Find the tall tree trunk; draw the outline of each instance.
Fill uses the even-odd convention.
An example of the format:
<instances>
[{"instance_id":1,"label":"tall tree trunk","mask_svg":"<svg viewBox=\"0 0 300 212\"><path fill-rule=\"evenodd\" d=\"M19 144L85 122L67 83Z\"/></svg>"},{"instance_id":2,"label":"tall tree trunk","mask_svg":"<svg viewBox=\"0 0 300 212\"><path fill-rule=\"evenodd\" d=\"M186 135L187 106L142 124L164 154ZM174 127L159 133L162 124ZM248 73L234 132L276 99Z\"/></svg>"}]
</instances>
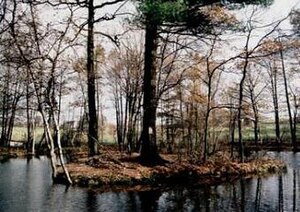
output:
<instances>
[{"instance_id":1,"label":"tall tree trunk","mask_svg":"<svg viewBox=\"0 0 300 212\"><path fill-rule=\"evenodd\" d=\"M10 83L10 67L7 67L7 74L4 79L5 81L5 87L3 92L2 109L2 115L1 138L1 145L3 146L7 146L7 133L8 123L9 105L8 107L9 101L9 93L10 87L9 89Z\"/></svg>"},{"instance_id":2,"label":"tall tree trunk","mask_svg":"<svg viewBox=\"0 0 300 212\"><path fill-rule=\"evenodd\" d=\"M184 115L183 106L184 102L183 101L182 88L180 83L179 90L179 101L180 118L181 136L182 141L180 142L184 143L186 139L185 134L185 124ZM172 129L173 129L172 134L174 134L175 127L174 124L174 120L172 117L172 121L171 125ZM189 114L189 107L188 102L186 108L187 112L185 113ZM179 148L184 145L180 144L178 146L178 152L179 152L183 151ZM190 132L190 120L188 126L188 131ZM172 142L174 145L175 139L173 136ZM190 133L188 134L190 135Z\"/></svg>"},{"instance_id":3,"label":"tall tree trunk","mask_svg":"<svg viewBox=\"0 0 300 212\"><path fill-rule=\"evenodd\" d=\"M204 135L204 152L203 161L205 162L207 160L208 146L208 137L207 139L208 135L208 125L209 119L210 107L210 103L207 103L207 105L205 117Z\"/></svg>"},{"instance_id":4,"label":"tall tree trunk","mask_svg":"<svg viewBox=\"0 0 300 212\"><path fill-rule=\"evenodd\" d=\"M148 23L146 26L145 49L144 61L144 72L143 89L144 93L143 108L143 127L141 137L142 144L140 157L142 162L149 163L155 163L159 158L156 142L156 112L157 108L156 85L156 62L157 46L158 38L157 25Z\"/></svg>"},{"instance_id":5,"label":"tall tree trunk","mask_svg":"<svg viewBox=\"0 0 300 212\"><path fill-rule=\"evenodd\" d=\"M54 115L53 113L54 126L55 130L56 139L58 150L58 154L61 165L64 173L69 184L72 184L72 181L68 171L66 168L64 160L63 155L62 149L61 142L60 130L57 118L55 117L59 115L54 112L56 111L53 111Z\"/></svg>"},{"instance_id":6,"label":"tall tree trunk","mask_svg":"<svg viewBox=\"0 0 300 212\"><path fill-rule=\"evenodd\" d=\"M34 145L33 142L33 119L30 107L30 98L29 81L30 77L29 72L27 69L27 77L26 94L26 107L27 125L27 143L26 141L27 153L35 154L31 151L34 150L33 145Z\"/></svg>"},{"instance_id":7,"label":"tall tree trunk","mask_svg":"<svg viewBox=\"0 0 300 212\"><path fill-rule=\"evenodd\" d=\"M50 152L50 157L52 172L52 179L55 180L57 176L56 158L55 152L54 141L52 136L51 133L50 127L48 122L47 121L45 111L39 100L40 108L39 110L40 112L43 120L45 132L45 136L46 142L48 138L48 140L50 148L49 150Z\"/></svg>"},{"instance_id":8,"label":"tall tree trunk","mask_svg":"<svg viewBox=\"0 0 300 212\"><path fill-rule=\"evenodd\" d=\"M35 126L34 121L32 118L32 122L31 126L32 130L31 129L32 135L32 143L31 150L32 154L35 154L35 134L34 130ZM33 115L32 116L33 118Z\"/></svg>"},{"instance_id":9,"label":"tall tree trunk","mask_svg":"<svg viewBox=\"0 0 300 212\"><path fill-rule=\"evenodd\" d=\"M2 96L3 94L2 103L2 111L1 128L1 137L0 142L1 146L5 146L6 128L7 117L6 102L6 92L5 89L3 93Z\"/></svg>"},{"instance_id":10,"label":"tall tree trunk","mask_svg":"<svg viewBox=\"0 0 300 212\"><path fill-rule=\"evenodd\" d=\"M14 125L15 117L16 109L18 101L19 98L17 97L13 97L16 99L14 99L12 104L11 107L12 107L11 110L11 115L9 119L7 133L7 146L10 146L10 143L12 136L13 129ZM16 93L15 95L17 95Z\"/></svg>"},{"instance_id":11,"label":"tall tree trunk","mask_svg":"<svg viewBox=\"0 0 300 212\"><path fill-rule=\"evenodd\" d=\"M170 137L170 126L171 110L170 103L171 102L167 101L166 106L166 112L167 110L166 114L165 125L166 131L165 129L166 137L167 151L168 153L172 153L172 149ZM169 91L167 91L167 99L169 99L170 98Z\"/></svg>"},{"instance_id":12,"label":"tall tree trunk","mask_svg":"<svg viewBox=\"0 0 300 212\"><path fill-rule=\"evenodd\" d=\"M123 140L124 142L123 135L123 120L122 103L122 93L120 86L119 87L117 83L115 89L115 108L116 112L117 136L117 140L119 148L119 151L122 151L124 146Z\"/></svg>"},{"instance_id":13,"label":"tall tree trunk","mask_svg":"<svg viewBox=\"0 0 300 212\"><path fill-rule=\"evenodd\" d=\"M98 154L98 144L97 146L98 138L98 123L96 107L95 92L95 80L96 76L94 66L94 11L94 0L89 0L88 7L88 24L87 57L87 76L88 98L88 108L89 112L88 113L89 117L88 124L89 122L88 133L88 138L89 156L93 156Z\"/></svg>"},{"instance_id":14,"label":"tall tree trunk","mask_svg":"<svg viewBox=\"0 0 300 212\"><path fill-rule=\"evenodd\" d=\"M127 98L128 98L126 93L125 107L124 110L122 108L122 116L124 117L123 122L122 139L123 139L122 144L123 142L123 150L127 149L126 148L125 141L127 137L126 138L127 133L128 119L128 105L129 103ZM122 100L122 104L123 106L123 102Z\"/></svg>"},{"instance_id":15,"label":"tall tree trunk","mask_svg":"<svg viewBox=\"0 0 300 212\"><path fill-rule=\"evenodd\" d=\"M6 144L8 146L10 146L10 142L12 137L13 128L14 126L15 116L17 108L17 104L18 104L20 98L19 91L19 84L17 83L13 89L14 91L15 89L14 95L13 93L11 97L12 99L9 106L10 108L10 113L11 113L9 118L8 121L6 140L7 141Z\"/></svg>"},{"instance_id":16,"label":"tall tree trunk","mask_svg":"<svg viewBox=\"0 0 300 212\"><path fill-rule=\"evenodd\" d=\"M127 147L130 155L134 147L133 146L133 142L135 131L135 120L134 120L136 104L137 100L137 96L136 94L128 104L129 105L128 112L128 118L127 141Z\"/></svg>"},{"instance_id":17,"label":"tall tree trunk","mask_svg":"<svg viewBox=\"0 0 300 212\"><path fill-rule=\"evenodd\" d=\"M239 86L239 91L238 110L238 117L237 115L238 123L238 132L239 150L240 162L244 163L244 149L242 133L242 115L243 107L242 109L243 104L244 90L244 82L245 82L248 65L248 53L245 54L247 54L243 68L243 73Z\"/></svg>"},{"instance_id":18,"label":"tall tree trunk","mask_svg":"<svg viewBox=\"0 0 300 212\"><path fill-rule=\"evenodd\" d=\"M230 136L229 134L230 138L231 152L231 157L235 156L234 155L234 150L235 140L235 136L236 120L236 111L233 110L236 110L231 108L230 111L230 117L229 130Z\"/></svg>"},{"instance_id":19,"label":"tall tree trunk","mask_svg":"<svg viewBox=\"0 0 300 212\"><path fill-rule=\"evenodd\" d=\"M208 131L209 119L211 108L211 90L211 84L212 78L213 77L209 76L208 83L207 101L206 108L205 118L204 135L204 159L203 157L204 162L205 162L207 158L208 148ZM209 69L209 65L206 66L208 66L207 69ZM208 65L208 62L207 63Z\"/></svg>"},{"instance_id":20,"label":"tall tree trunk","mask_svg":"<svg viewBox=\"0 0 300 212\"><path fill-rule=\"evenodd\" d=\"M298 110L299 104L297 100L297 97L294 93L293 95L294 104L293 119L293 125L295 140L297 143L297 124Z\"/></svg>"},{"instance_id":21,"label":"tall tree trunk","mask_svg":"<svg viewBox=\"0 0 300 212\"><path fill-rule=\"evenodd\" d=\"M258 146L259 134L259 119L258 110L255 100L254 93L254 89L251 88L250 95L251 104L254 115L254 139L256 147Z\"/></svg>"},{"instance_id":22,"label":"tall tree trunk","mask_svg":"<svg viewBox=\"0 0 300 212\"><path fill-rule=\"evenodd\" d=\"M255 114L254 123L254 135L255 143L256 147L258 147L259 133L259 121L257 116Z\"/></svg>"},{"instance_id":23,"label":"tall tree trunk","mask_svg":"<svg viewBox=\"0 0 300 212\"><path fill-rule=\"evenodd\" d=\"M281 48L280 52L280 56L281 60L282 70L284 82L285 91L286 101L288 111L289 119L290 132L291 136L291 142L293 146L293 150L295 151L297 150L296 139L296 130L294 128L293 122L293 118L291 112L290 100L289 99L288 84L286 74L284 59L283 52Z\"/></svg>"},{"instance_id":24,"label":"tall tree trunk","mask_svg":"<svg viewBox=\"0 0 300 212\"><path fill-rule=\"evenodd\" d=\"M282 141L280 135L280 128L279 111L278 97L277 80L277 69L274 65L274 69L273 71L271 66L270 69L270 73L269 73L271 81L271 87L272 97L274 109L274 113L275 129L276 141L278 145L278 149Z\"/></svg>"},{"instance_id":25,"label":"tall tree trunk","mask_svg":"<svg viewBox=\"0 0 300 212\"><path fill-rule=\"evenodd\" d=\"M192 140L190 140L190 147L191 153L190 151L191 155L194 151L194 143L196 147L197 142L198 143L199 143L201 138L200 137L200 129L201 124L200 120L201 118L199 114L199 110L197 106L195 109L195 120L194 127L195 131L194 129L195 136L194 141Z\"/></svg>"},{"instance_id":26,"label":"tall tree trunk","mask_svg":"<svg viewBox=\"0 0 300 212\"><path fill-rule=\"evenodd\" d=\"M121 149L123 152L125 144L124 142L125 140L124 136L125 131L124 131L126 123L125 120L123 104L123 93L121 87L119 87L119 97L118 101L119 101L120 121L120 133L119 131L120 144L122 144Z\"/></svg>"},{"instance_id":27,"label":"tall tree trunk","mask_svg":"<svg viewBox=\"0 0 300 212\"><path fill-rule=\"evenodd\" d=\"M58 98L58 104L57 119L57 123L59 127L60 125L61 112L62 100L62 96L63 80L63 74L61 71L60 76L59 91L58 96L59 100Z\"/></svg>"},{"instance_id":28,"label":"tall tree trunk","mask_svg":"<svg viewBox=\"0 0 300 212\"><path fill-rule=\"evenodd\" d=\"M103 107L104 107L101 102L100 111L100 127L101 131L100 134L100 142L103 143L104 141L105 124L104 119Z\"/></svg>"}]
</instances>

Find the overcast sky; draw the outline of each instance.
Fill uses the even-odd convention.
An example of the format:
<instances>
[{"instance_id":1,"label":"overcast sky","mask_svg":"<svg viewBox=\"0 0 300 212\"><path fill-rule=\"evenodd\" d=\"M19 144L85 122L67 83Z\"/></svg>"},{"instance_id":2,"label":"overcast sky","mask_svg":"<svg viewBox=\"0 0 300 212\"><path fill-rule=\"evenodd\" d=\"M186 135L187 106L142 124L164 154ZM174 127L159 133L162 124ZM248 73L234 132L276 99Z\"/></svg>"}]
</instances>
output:
<instances>
[{"instance_id":1,"label":"overcast sky","mask_svg":"<svg viewBox=\"0 0 300 212\"><path fill-rule=\"evenodd\" d=\"M261 12L263 23L264 24L272 22L277 21L288 15L292 8L300 8L300 0L275 0L274 2L269 8L265 9ZM106 98L104 98L105 104L107 108L104 112L104 114L108 119L109 122L114 122L115 118L115 116L112 102L108 99L110 99L107 95L109 94L106 94ZM108 25L111 26L106 28L113 32L121 30L120 29L121 24L110 24ZM247 9L245 9L244 13L241 14L242 16L247 17ZM289 21L286 21L285 27L289 27ZM105 92L108 90L104 88ZM68 119L67 117L64 118ZM100 40L102 40L101 37ZM105 41L108 42L110 41Z\"/></svg>"}]
</instances>

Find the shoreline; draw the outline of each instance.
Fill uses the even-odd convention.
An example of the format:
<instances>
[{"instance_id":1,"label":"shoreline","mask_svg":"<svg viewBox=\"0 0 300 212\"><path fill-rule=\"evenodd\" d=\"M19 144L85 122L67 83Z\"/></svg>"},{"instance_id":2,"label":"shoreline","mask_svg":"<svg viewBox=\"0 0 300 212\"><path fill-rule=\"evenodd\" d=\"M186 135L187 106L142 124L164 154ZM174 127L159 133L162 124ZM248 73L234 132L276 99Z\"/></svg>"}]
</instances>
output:
<instances>
[{"instance_id":1,"label":"shoreline","mask_svg":"<svg viewBox=\"0 0 300 212\"><path fill-rule=\"evenodd\" d=\"M0 163L2 163L10 159L15 158L24 158L28 156L30 156L23 148L11 147L0 147Z\"/></svg>"},{"instance_id":2,"label":"shoreline","mask_svg":"<svg viewBox=\"0 0 300 212\"><path fill-rule=\"evenodd\" d=\"M235 162L229 157L225 153L221 152L209 160L205 163L201 163L196 161L190 161L186 159L179 160L177 155L160 154L168 162L162 165L150 166L141 165L138 160L138 154L128 155L114 150L110 150L100 153L100 156L88 158L85 152L74 150L68 151L67 157L70 157L73 162L66 164L68 170L73 182L72 186L86 187L103 190L124 190L129 191L142 190L180 186L215 185L234 181L242 177L245 178L260 176L266 176L280 173L286 170L286 165L281 160L259 157L243 163ZM0 148L0 163L4 162L11 158L26 158L26 156L32 157L32 154L27 154L24 149L14 148ZM58 167L58 174L53 183L67 184L66 178L60 167Z\"/></svg>"},{"instance_id":3,"label":"shoreline","mask_svg":"<svg viewBox=\"0 0 300 212\"><path fill-rule=\"evenodd\" d=\"M280 173L286 170L286 166L282 161L274 159L262 158L255 159L244 163L229 160L226 157L212 161L212 160L205 163L192 163L188 161L183 161L171 160L169 155L162 155L162 157L168 161L166 164L149 167L141 165L137 162L137 156L127 156L116 159L102 155L78 162L67 164L67 167L73 182L72 186L95 188L105 190L137 190L157 187L165 187L181 185L216 185L228 182L232 182L242 177L246 178L258 176L265 176ZM66 184L64 173L60 170L55 181L57 183Z\"/></svg>"}]
</instances>

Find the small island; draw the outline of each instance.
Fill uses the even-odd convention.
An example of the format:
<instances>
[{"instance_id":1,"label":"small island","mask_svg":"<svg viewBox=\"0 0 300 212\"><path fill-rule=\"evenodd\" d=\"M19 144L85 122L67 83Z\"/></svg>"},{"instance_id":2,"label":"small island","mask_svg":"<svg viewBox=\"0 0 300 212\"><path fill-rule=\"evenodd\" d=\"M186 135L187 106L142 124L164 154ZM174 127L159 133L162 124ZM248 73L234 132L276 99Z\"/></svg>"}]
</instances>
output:
<instances>
[{"instance_id":1,"label":"small island","mask_svg":"<svg viewBox=\"0 0 300 212\"><path fill-rule=\"evenodd\" d=\"M64 155L68 158L69 162L66 166L71 177L73 186L96 188L104 190L139 190L169 186L179 185L186 186L191 184L196 185L215 185L234 181L241 177L245 178L259 176L267 176L271 174L278 174L286 170L286 165L283 161L262 156L252 156L243 163L232 159L228 152L218 152L211 157L205 162L186 157L180 156L176 154L160 154L163 160L160 164L152 165L142 164L137 153L129 154L119 151L115 145L104 145L101 152L98 156L88 157L87 151L82 148L67 148ZM0 161L4 162L11 158L29 158L33 155L28 155L24 149L16 148L0 148ZM55 183L68 184L65 174L61 168L58 168L58 175L53 179Z\"/></svg>"},{"instance_id":2,"label":"small island","mask_svg":"<svg viewBox=\"0 0 300 212\"><path fill-rule=\"evenodd\" d=\"M159 187L179 185L199 184L214 185L227 182L231 182L242 177L246 178L256 176L267 176L271 174L278 174L286 170L285 162L279 160L266 157L253 157L242 164L236 160L232 160L228 154L223 152L218 152L211 158L205 162L198 161L186 158L180 158L175 154L162 154L163 163L155 165L142 165L139 160L139 155L135 153L130 155L118 152L116 149L110 147L99 155L89 158L85 153L72 153L71 162L67 164L67 168L72 179L74 185L84 187L100 188L109 190L122 189L128 190L143 189L151 187ZM54 182L63 183L67 183L64 173L61 169Z\"/></svg>"}]
</instances>

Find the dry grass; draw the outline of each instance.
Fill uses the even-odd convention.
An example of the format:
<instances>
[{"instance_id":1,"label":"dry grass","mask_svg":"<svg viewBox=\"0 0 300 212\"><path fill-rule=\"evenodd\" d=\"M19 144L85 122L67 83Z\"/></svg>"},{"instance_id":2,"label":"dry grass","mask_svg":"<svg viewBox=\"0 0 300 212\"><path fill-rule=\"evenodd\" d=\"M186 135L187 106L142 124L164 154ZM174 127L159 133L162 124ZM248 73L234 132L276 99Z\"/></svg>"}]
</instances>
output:
<instances>
[{"instance_id":1,"label":"dry grass","mask_svg":"<svg viewBox=\"0 0 300 212\"><path fill-rule=\"evenodd\" d=\"M240 163L233 161L225 154L221 154L222 156L217 157L204 163L196 162L192 162L187 159L178 161L176 155L162 155L163 158L168 161L166 164L149 167L141 165L138 160L138 155L136 154L129 156L113 150L109 150L96 157L90 158L89 159L81 154L80 158L77 158L77 162L68 164L68 169L75 184L82 186L95 186L97 187L111 185L111 186L120 185L128 186L139 185L177 184L180 183L194 181L211 184L222 182L234 177L252 175L262 175L282 171L285 167L284 163L280 161L263 158L250 161L246 163ZM63 176L61 173L59 177Z\"/></svg>"}]
</instances>

